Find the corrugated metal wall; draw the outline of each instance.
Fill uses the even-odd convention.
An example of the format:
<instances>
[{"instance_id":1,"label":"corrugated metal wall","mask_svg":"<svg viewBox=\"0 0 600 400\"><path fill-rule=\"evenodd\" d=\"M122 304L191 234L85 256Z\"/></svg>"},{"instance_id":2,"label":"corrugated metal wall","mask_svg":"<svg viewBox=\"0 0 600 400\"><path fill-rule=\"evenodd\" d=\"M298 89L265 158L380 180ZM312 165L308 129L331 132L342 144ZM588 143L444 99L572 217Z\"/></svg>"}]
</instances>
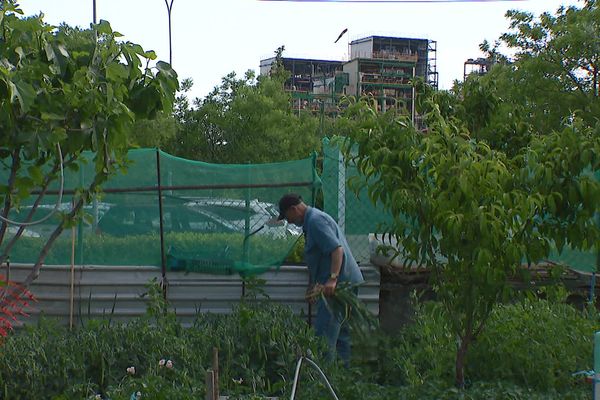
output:
<instances>
[{"instance_id":1,"label":"corrugated metal wall","mask_svg":"<svg viewBox=\"0 0 600 400\"><path fill-rule=\"evenodd\" d=\"M73 319L75 324L87 319L111 316L113 320L125 320L145 314L146 309L147 293L147 284L154 279L160 280L160 269L156 267L134 266L74 266L72 280L70 266L48 266L43 267L40 276L30 287L38 301L30 311L31 317L23 319L25 323L33 323L38 320L40 315L55 317L65 324L69 324L71 297L71 282L73 282ZM225 276L196 273L174 272L169 271L167 275L169 283L167 297L171 306L183 324L187 325L198 312L229 313L234 305L238 303L244 291L249 291L238 275ZM298 314L309 316L309 307L304 298L308 280L308 269L304 266L283 266L277 271L271 271L258 276L266 282L260 288L272 301L289 306ZM374 314L379 314L379 273L374 267L361 267L367 283L361 288L359 296ZM23 282L32 265L11 264L10 272L5 264L0 268L0 272L17 282Z\"/></svg>"}]
</instances>

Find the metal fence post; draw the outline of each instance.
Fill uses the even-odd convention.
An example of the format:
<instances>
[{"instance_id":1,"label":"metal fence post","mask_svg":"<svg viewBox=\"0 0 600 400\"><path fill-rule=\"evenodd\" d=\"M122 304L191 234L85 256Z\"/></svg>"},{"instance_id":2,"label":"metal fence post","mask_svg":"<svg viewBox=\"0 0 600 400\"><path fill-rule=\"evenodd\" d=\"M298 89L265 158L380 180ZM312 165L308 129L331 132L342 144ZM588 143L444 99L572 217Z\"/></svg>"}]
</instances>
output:
<instances>
[{"instance_id":1,"label":"metal fence post","mask_svg":"<svg viewBox=\"0 0 600 400\"><path fill-rule=\"evenodd\" d=\"M345 233L346 217L346 170L343 156L340 150L337 150L338 156L338 224L342 232Z\"/></svg>"},{"instance_id":2,"label":"metal fence post","mask_svg":"<svg viewBox=\"0 0 600 400\"><path fill-rule=\"evenodd\" d=\"M164 240L163 204L162 199L161 169L160 166L160 151L157 147L156 152L157 183L158 191L159 219L160 240L161 260L161 274L162 278L161 285L163 292L163 296L166 300L167 296L167 288L166 265L166 258Z\"/></svg>"},{"instance_id":3,"label":"metal fence post","mask_svg":"<svg viewBox=\"0 0 600 400\"><path fill-rule=\"evenodd\" d=\"M600 400L600 332L596 332L594 338L594 364L593 387L593 400Z\"/></svg>"}]
</instances>

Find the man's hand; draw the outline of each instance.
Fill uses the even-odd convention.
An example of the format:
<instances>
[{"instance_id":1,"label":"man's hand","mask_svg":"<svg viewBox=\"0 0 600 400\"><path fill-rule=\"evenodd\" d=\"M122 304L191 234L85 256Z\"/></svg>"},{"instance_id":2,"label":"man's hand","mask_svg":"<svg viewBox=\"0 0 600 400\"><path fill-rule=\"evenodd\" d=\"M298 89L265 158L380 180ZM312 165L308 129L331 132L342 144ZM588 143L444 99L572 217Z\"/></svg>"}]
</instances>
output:
<instances>
[{"instance_id":1,"label":"man's hand","mask_svg":"<svg viewBox=\"0 0 600 400\"><path fill-rule=\"evenodd\" d=\"M305 294L305 298L310 304L314 305L323 291L323 285L317 283L317 284L313 286L308 288Z\"/></svg>"},{"instance_id":2,"label":"man's hand","mask_svg":"<svg viewBox=\"0 0 600 400\"><path fill-rule=\"evenodd\" d=\"M305 294L305 299L311 304L315 304L322 293L326 296L332 296L335 292L337 285L337 279L330 279L323 285L318 283L313 286L308 288Z\"/></svg>"},{"instance_id":3,"label":"man's hand","mask_svg":"<svg viewBox=\"0 0 600 400\"><path fill-rule=\"evenodd\" d=\"M265 222L265 225L269 227L281 226L285 225L285 221L283 220L278 220L277 217L273 217Z\"/></svg>"},{"instance_id":4,"label":"man's hand","mask_svg":"<svg viewBox=\"0 0 600 400\"><path fill-rule=\"evenodd\" d=\"M323 288L323 291L326 296L331 296L334 294L337 284L337 279L330 278L325 284Z\"/></svg>"}]
</instances>

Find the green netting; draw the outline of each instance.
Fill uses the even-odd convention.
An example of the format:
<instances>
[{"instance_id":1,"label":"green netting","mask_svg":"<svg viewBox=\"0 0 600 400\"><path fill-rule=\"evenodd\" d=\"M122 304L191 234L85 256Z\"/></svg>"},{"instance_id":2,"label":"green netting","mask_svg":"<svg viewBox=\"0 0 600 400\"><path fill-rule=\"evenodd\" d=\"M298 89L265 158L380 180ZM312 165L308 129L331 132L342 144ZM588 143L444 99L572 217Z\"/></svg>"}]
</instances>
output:
<instances>
[{"instance_id":1,"label":"green netting","mask_svg":"<svg viewBox=\"0 0 600 400\"><path fill-rule=\"evenodd\" d=\"M287 225L270 226L265 223L277 214L277 201L284 192L299 192L309 203L314 204L314 193L320 182L314 167L314 158L280 163L253 165L219 165L181 159L153 149L130 150L128 157L132 161L128 171L114 177L103 186L103 193L85 206L86 218L76 228L64 230L46 257L46 264L71 264L73 242L75 246L74 263L82 265L140 265L163 266L173 269L214 273L258 273L281 264L299 237L300 229ZM344 228L353 252L359 261L368 262L370 257L368 234L379 231L380 224L388 222L390 217L370 202L365 190L358 196L345 184L348 178L357 174L356 167L345 167L337 147L325 139L324 143L323 180L324 210L335 218ZM59 207L61 211L42 224L27 227L22 237L10 253L11 262L33 263L62 217L70 209L73 192L78 188L88 186L94 175L93 154L85 154L78 171L65 170L65 194ZM566 248L559 254L555 251L549 259L580 271L595 272L598 256L596 251L583 252ZM57 202L58 183L54 183L32 219L37 220L48 214ZM37 196L33 195L19 209L8 216L12 219L23 221ZM12 225L0 249L4 248L17 228ZM7 169L0 169L0 182L7 182ZM161 224L164 245L161 247Z\"/></svg>"},{"instance_id":2,"label":"green netting","mask_svg":"<svg viewBox=\"0 0 600 400\"><path fill-rule=\"evenodd\" d=\"M567 266L572 269L584 272L597 272L598 254L595 250L585 251L576 250L566 247L560 253L554 249L549 258L549 261Z\"/></svg>"},{"instance_id":3,"label":"green netting","mask_svg":"<svg viewBox=\"0 0 600 400\"><path fill-rule=\"evenodd\" d=\"M324 206L325 210L336 219L340 220L343 214L346 234L367 234L379 231L380 225L391 221L391 217L384 212L382 205L374 205L370 200L365 188L357 195L354 190L347 186L346 181L359 174L355 166L351 165L345 167L343 159L338 147L326 137L323 142L323 178Z\"/></svg>"},{"instance_id":4,"label":"green netting","mask_svg":"<svg viewBox=\"0 0 600 400\"><path fill-rule=\"evenodd\" d=\"M347 185L348 179L359 174L356 168L352 165L346 166L338 146L326 137L323 141L323 171L322 175L323 185L324 211L331 215L340 225L344 230L355 257L361 262L368 262L370 258L370 252L368 238L369 233L381 232L381 225L391 221L391 217L383 211L383 205L373 205L368 196L366 188L357 195L354 190Z\"/></svg>"},{"instance_id":5,"label":"green netting","mask_svg":"<svg viewBox=\"0 0 600 400\"><path fill-rule=\"evenodd\" d=\"M127 157L132 161L127 171L112 178L102 187L103 193L85 205L86 217L76 228L64 230L46 258L46 264L70 264L72 247L75 243L75 263L86 265L140 265L163 266L172 269L222 274L237 273L247 274L260 273L270 268L280 266L300 236L301 229L283 222L275 225L269 222L278 215L277 202L283 193L298 192L310 203L314 203L314 193L320 182L315 170L315 157L288 162L268 164L227 165L211 164L178 158L154 149L131 150ZM27 227L24 235L10 253L11 262L35 263L40 250L62 217L62 213L70 210L73 193L77 188L88 186L94 175L92 163L82 163L78 172L65 171L65 194L60 207L61 211L44 223ZM38 219L49 212L57 201L58 183L51 188L52 194L45 196L33 219ZM22 205L18 213L11 213L11 219L23 220L35 198L33 194L29 202ZM84 158L91 159L94 155L86 154ZM5 169L0 174L7 176Z\"/></svg>"},{"instance_id":6,"label":"green netting","mask_svg":"<svg viewBox=\"0 0 600 400\"><path fill-rule=\"evenodd\" d=\"M552 262L558 263L569 267L572 269L579 271L592 273L597 272L600 261L600 255L597 249L593 249L586 251L576 250L566 245L559 253L555 248L551 253L549 259ZM593 173L589 168L584 174L599 181L600 179L600 172ZM600 223L600 218L596 217L596 222Z\"/></svg>"}]
</instances>

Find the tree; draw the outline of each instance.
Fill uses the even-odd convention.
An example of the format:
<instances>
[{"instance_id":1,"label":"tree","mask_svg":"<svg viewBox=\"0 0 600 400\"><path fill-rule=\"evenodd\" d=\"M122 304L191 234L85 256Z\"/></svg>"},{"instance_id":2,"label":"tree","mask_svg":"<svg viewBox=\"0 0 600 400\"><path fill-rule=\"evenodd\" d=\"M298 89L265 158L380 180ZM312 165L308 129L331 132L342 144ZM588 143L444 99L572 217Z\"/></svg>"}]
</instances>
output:
<instances>
[{"instance_id":1,"label":"tree","mask_svg":"<svg viewBox=\"0 0 600 400\"><path fill-rule=\"evenodd\" d=\"M482 331L495 305L512 297L509 279L528 273L521 266L522 261L535 263L547 257L553 243L585 249L590 248L600 236L593 217L600 194L600 186L593 176L585 175L586 167L596 171L600 165L600 137L579 121L557 132L535 135L528 144L512 157L500 150L495 150L483 139L477 139L468 130L464 121L443 118L434 104L427 119L428 131L425 135L415 128L406 117L379 114L368 102L364 101L350 108L348 117L360 121L359 128L348 132L343 151L346 157L354 162L363 176L351 183L358 189L369 182L368 193L373 202L380 202L394 219L385 232L395 237L400 245L399 256L431 270L433 286L457 336L456 381L459 386L464 386L464 372L468 348ZM359 151L354 156L352 150L356 145Z\"/></svg>"},{"instance_id":2,"label":"tree","mask_svg":"<svg viewBox=\"0 0 600 400\"><path fill-rule=\"evenodd\" d=\"M363 171L383 177L370 188L373 199L385 200L396 220L390 231L400 239L408 256L432 268L437 291L454 324L453 328L459 339L456 364L456 382L462 386L465 357L469 345L481 331L494 304L510 295L506 280L518 272L527 273L519 267L523 260L529 264L545 259L553 248L598 249L598 228L594 215L599 194L598 180L591 173L598 170L599 133L598 70L600 58L600 11L596 0L588 0L582 9L560 7L554 16L547 12L536 18L528 13L513 11L507 13L512 31L503 35L497 45L481 44L496 65L483 77L471 76L450 91L421 97L420 110L429 114L429 133L419 138L404 121L375 126L369 135L369 144L365 143L365 134L357 137L365 150L357 159ZM503 43L515 52L513 59L501 53L498 49ZM396 138L390 136L394 130L402 130ZM391 160L401 160L396 167ZM389 178L392 172L399 176Z\"/></svg>"},{"instance_id":3,"label":"tree","mask_svg":"<svg viewBox=\"0 0 600 400\"><path fill-rule=\"evenodd\" d=\"M482 49L498 62L483 79L497 88L498 96L506 104L512 103L520 106L536 130L545 131L568 125L575 114L589 126L594 126L600 114L599 90L600 54L600 8L597 0L587 0L582 8L570 7L560 7L553 16L548 11L537 18L530 13L519 11L510 11L506 14L510 21L510 31L501 36L495 46L483 42ZM501 54L498 49L503 45L515 53L513 57Z\"/></svg>"},{"instance_id":4,"label":"tree","mask_svg":"<svg viewBox=\"0 0 600 400\"><path fill-rule=\"evenodd\" d=\"M178 127L177 122L174 117L169 113L161 112L156 114L154 118L150 119L142 118L136 120L128 137L128 142L130 147L148 147L163 148L173 141L176 136Z\"/></svg>"},{"instance_id":5,"label":"tree","mask_svg":"<svg viewBox=\"0 0 600 400\"><path fill-rule=\"evenodd\" d=\"M600 134L597 72L600 48L595 40L600 34L597 2L588 0L582 9L560 7L555 18L546 12L536 21L532 15L516 12L507 13L518 32L503 35L502 40L517 51L513 61L498 54L496 47L489 52L498 62L486 76L469 78L449 92L434 92L424 89L418 105L420 112L426 114L427 131L419 133L405 117L379 115L366 99L351 107L346 118L359 122L358 128L348 130L343 153L357 165L365 178L353 183L368 186L371 199L382 203L394 218L387 232L398 239L400 256L431 269L434 288L457 337L456 384L463 387L468 348L482 331L495 304L512 298L513 292L508 280L519 275L527 283L529 271L522 264L533 264L547 258L554 247L560 251L566 246L584 250L594 249L600 234L595 218L600 194L600 186L594 174L600 166ZM359 149L356 156L350 151L354 145Z\"/></svg>"},{"instance_id":6,"label":"tree","mask_svg":"<svg viewBox=\"0 0 600 400\"><path fill-rule=\"evenodd\" d=\"M275 61L271 67L269 74L256 77L254 72L249 70L241 79L233 72L222 78L221 84L217 86L203 99L196 98L191 105L185 94L192 86L191 80L184 80L182 84L182 95L177 98L175 115L178 125L176 137L168 142L163 148L170 153L181 157L216 163L252 163L272 162L303 158L321 148L321 139L326 135L331 136L342 134L352 121L340 119L325 114L324 110L315 112L307 109L295 110L291 107L292 100L289 92L285 90L285 83L291 73L284 68L282 57L284 46L280 46L275 52Z\"/></svg>"},{"instance_id":7,"label":"tree","mask_svg":"<svg viewBox=\"0 0 600 400\"><path fill-rule=\"evenodd\" d=\"M256 163L280 161L307 157L311 152L320 149L320 140L323 135L325 123L307 111L299 113L292 112L290 94L284 90L284 83L289 74L278 60L268 76L256 77L253 71L247 71L243 78L239 78L233 72L224 77L218 86L202 100L196 99L193 107L181 107L176 115L180 125L176 140L167 146L169 152L182 157L217 163ZM276 58L280 60L283 46L276 50Z\"/></svg>"},{"instance_id":8,"label":"tree","mask_svg":"<svg viewBox=\"0 0 600 400\"><path fill-rule=\"evenodd\" d=\"M6 219L12 210L20 211L24 200L33 200L33 205L26 214L25 222L35 220L35 212L51 184L59 179L61 169L77 169L82 151L92 151L96 173L90 185L76 190L73 210L65 214L41 251L37 261L23 284L28 285L38 276L45 257L52 245L64 229L81 217L83 205L96 193L101 190L102 184L114 173L125 168L127 163L128 135L137 118L152 118L159 112L170 112L178 84L176 75L169 65L159 61L153 69L148 66L156 57L153 52L146 52L138 44L118 42L120 34L112 29L108 22L102 21L85 31L64 26L57 30L43 22L42 15L28 18L18 17L23 13L14 1L2 0L0 12L0 132L0 156L3 171L9 178L0 185L1 214L3 221L0 227L1 262L5 261L14 245L24 232L24 225L9 240Z\"/></svg>"}]
</instances>

